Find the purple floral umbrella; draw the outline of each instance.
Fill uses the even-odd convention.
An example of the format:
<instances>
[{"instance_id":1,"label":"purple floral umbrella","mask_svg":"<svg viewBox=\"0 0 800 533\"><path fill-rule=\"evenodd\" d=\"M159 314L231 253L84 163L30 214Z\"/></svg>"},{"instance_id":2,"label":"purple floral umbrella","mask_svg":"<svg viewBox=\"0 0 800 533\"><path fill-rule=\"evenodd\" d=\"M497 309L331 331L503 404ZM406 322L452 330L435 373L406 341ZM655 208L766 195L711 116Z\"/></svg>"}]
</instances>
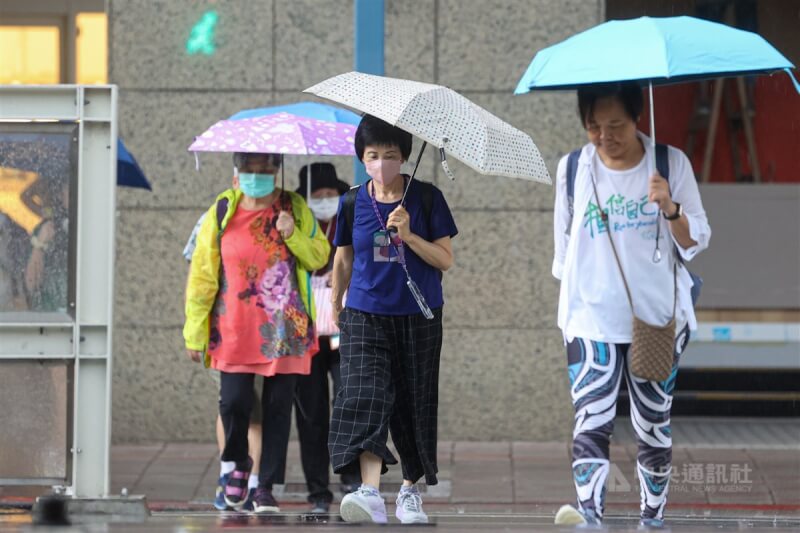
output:
<instances>
[{"instance_id":1,"label":"purple floral umbrella","mask_svg":"<svg viewBox=\"0 0 800 533\"><path fill-rule=\"evenodd\" d=\"M308 155L340 155L351 156L355 155L353 143L356 127L350 124L323 121L301 117L289 113L281 112L272 115L234 120L221 120L197 137L188 150L194 152L233 152Z\"/></svg>"}]
</instances>

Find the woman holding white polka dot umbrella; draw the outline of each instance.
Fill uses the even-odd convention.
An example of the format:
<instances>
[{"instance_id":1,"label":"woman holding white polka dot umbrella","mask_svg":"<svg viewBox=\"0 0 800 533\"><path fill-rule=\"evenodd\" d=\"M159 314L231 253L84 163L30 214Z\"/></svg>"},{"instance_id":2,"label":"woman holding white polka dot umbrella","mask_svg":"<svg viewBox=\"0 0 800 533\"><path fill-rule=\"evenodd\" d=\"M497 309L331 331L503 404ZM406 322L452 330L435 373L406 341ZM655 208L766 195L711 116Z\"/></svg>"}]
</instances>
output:
<instances>
[{"instance_id":1,"label":"woman holding white polka dot umbrella","mask_svg":"<svg viewBox=\"0 0 800 533\"><path fill-rule=\"evenodd\" d=\"M410 159L413 134L438 147L447 173L446 151L481 173L549 182L549 175L531 138L451 90L440 86L355 73L338 76L306 90L365 112L355 136L355 149L371 180L347 192L340 203L334 241L336 249L332 279L332 305L339 318L341 388L334 405L328 446L335 473L360 473L363 485L343 498L339 509L345 522L387 523L386 505L379 491L381 474L399 461L386 445L390 433L396 448L404 482L397 496L395 515L403 524L428 522L416 484L423 477L428 486L437 484L437 439L438 383L444 301L441 278L454 262L451 239L459 233L443 194L434 185L417 180L400 172L401 165ZM347 305L341 300L347 290Z\"/></svg>"}]
</instances>

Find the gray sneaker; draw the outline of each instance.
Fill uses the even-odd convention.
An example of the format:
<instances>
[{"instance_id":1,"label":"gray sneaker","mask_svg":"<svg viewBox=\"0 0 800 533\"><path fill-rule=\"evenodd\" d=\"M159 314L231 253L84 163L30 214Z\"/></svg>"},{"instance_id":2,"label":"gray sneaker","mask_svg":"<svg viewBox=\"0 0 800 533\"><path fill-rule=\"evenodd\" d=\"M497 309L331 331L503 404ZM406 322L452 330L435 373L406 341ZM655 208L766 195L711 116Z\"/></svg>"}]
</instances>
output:
<instances>
[{"instance_id":1,"label":"gray sneaker","mask_svg":"<svg viewBox=\"0 0 800 533\"><path fill-rule=\"evenodd\" d=\"M407 524L428 523L428 517L422 509L422 498L416 486L410 488L405 490L401 489L398 495L396 502L397 506L396 511L396 517L400 520L402 524Z\"/></svg>"},{"instance_id":2,"label":"gray sneaker","mask_svg":"<svg viewBox=\"0 0 800 533\"><path fill-rule=\"evenodd\" d=\"M359 489L344 496L340 504L340 513L342 518L345 522L356 523L370 522L380 524L386 524L387 520L385 502L378 491L370 487L366 487L362 485Z\"/></svg>"}]
</instances>

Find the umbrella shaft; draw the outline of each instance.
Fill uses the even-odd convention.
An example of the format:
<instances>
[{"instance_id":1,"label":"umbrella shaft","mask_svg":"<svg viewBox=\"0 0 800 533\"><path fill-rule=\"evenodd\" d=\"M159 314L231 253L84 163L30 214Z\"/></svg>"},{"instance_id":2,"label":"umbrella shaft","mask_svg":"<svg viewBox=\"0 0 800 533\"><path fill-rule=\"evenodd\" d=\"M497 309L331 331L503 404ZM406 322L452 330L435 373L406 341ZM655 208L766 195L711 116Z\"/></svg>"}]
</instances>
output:
<instances>
[{"instance_id":1,"label":"umbrella shaft","mask_svg":"<svg viewBox=\"0 0 800 533\"><path fill-rule=\"evenodd\" d=\"M653 85L651 80L649 83L649 96L650 118L650 135L651 155L651 159L652 167L654 170L656 166L655 159L655 147L656 143L655 120L654 108Z\"/></svg>"},{"instance_id":2,"label":"umbrella shaft","mask_svg":"<svg viewBox=\"0 0 800 533\"><path fill-rule=\"evenodd\" d=\"M415 177L416 173L421 161L424 152L427 145L427 141L423 141L423 144L420 150L414 169L401 199L401 205L403 205L405 198L410 187L411 183Z\"/></svg>"}]
</instances>

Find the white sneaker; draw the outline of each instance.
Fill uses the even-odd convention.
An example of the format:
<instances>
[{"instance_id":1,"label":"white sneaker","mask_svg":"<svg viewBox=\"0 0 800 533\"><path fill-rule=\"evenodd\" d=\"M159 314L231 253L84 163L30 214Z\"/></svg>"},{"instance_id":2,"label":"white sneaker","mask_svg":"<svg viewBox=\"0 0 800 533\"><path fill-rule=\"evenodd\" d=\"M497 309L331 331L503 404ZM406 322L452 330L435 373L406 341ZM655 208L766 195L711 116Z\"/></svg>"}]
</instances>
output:
<instances>
[{"instance_id":1,"label":"white sneaker","mask_svg":"<svg viewBox=\"0 0 800 533\"><path fill-rule=\"evenodd\" d=\"M371 522L379 524L386 524L387 520L385 502L377 490L362 485L359 489L344 496L340 504L340 513L343 521L352 523Z\"/></svg>"},{"instance_id":2,"label":"white sneaker","mask_svg":"<svg viewBox=\"0 0 800 533\"><path fill-rule=\"evenodd\" d=\"M580 511L571 505L563 505L557 512L554 521L555 525L570 525L584 527L596 527L601 525L601 521L594 512L593 510Z\"/></svg>"},{"instance_id":3,"label":"white sneaker","mask_svg":"<svg viewBox=\"0 0 800 533\"><path fill-rule=\"evenodd\" d=\"M401 490L398 495L396 502L397 506L396 511L396 516L403 524L428 523L428 517L422 509L422 499L416 485L407 490Z\"/></svg>"}]
</instances>

